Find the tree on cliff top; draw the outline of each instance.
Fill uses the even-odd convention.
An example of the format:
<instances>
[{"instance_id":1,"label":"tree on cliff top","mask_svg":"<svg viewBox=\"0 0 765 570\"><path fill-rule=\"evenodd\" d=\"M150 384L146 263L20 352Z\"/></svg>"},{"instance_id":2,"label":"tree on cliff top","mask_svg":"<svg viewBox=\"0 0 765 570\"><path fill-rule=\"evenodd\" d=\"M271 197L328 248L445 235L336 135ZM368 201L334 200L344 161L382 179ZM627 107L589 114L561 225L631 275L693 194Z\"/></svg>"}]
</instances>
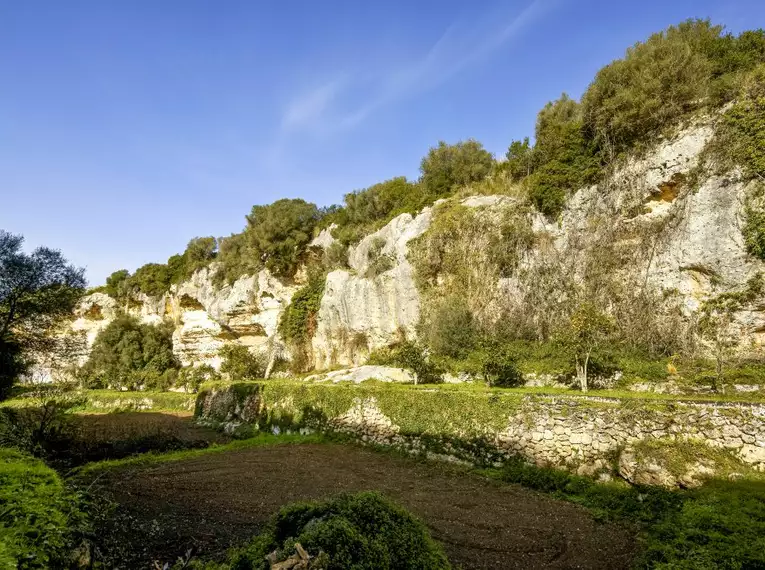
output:
<instances>
[{"instance_id":1,"label":"tree on cliff top","mask_svg":"<svg viewBox=\"0 0 765 570\"><path fill-rule=\"evenodd\" d=\"M281 199L269 205L261 205L253 206L251 214L247 216L248 225L245 231L246 240L250 250L250 254L255 256L276 276L291 277L297 270L306 246L310 242L313 230L320 216L319 211L315 204L299 199Z\"/></svg>"},{"instance_id":2,"label":"tree on cliff top","mask_svg":"<svg viewBox=\"0 0 765 570\"><path fill-rule=\"evenodd\" d=\"M68 263L59 251L40 246L30 254L22 252L23 237L0 230L0 398L5 396L15 380L25 369L31 354L42 355L65 349L64 340L53 335L57 326L65 319L70 317L74 308L84 293L86 283L83 270Z\"/></svg>"},{"instance_id":3,"label":"tree on cliff top","mask_svg":"<svg viewBox=\"0 0 765 570\"><path fill-rule=\"evenodd\" d=\"M421 182L424 186L430 201L447 196L454 188L483 180L490 173L495 161L492 155L484 149L481 143L472 139L451 145L441 141L437 146L430 149L428 153L422 160L420 168L421 172Z\"/></svg>"}]
</instances>

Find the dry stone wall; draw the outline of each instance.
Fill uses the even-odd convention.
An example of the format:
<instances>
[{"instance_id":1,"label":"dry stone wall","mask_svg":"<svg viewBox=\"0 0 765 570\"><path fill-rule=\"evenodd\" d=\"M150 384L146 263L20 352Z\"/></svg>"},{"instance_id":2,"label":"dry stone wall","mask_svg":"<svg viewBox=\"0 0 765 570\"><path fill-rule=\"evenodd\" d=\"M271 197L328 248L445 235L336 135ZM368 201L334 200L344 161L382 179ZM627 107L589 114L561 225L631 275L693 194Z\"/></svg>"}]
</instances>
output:
<instances>
[{"instance_id":1,"label":"dry stone wall","mask_svg":"<svg viewBox=\"0 0 765 570\"><path fill-rule=\"evenodd\" d=\"M386 392L386 387L364 388L317 386L313 388L311 413L305 414L306 401L300 399L298 387L292 396L288 390L270 396L267 386L253 384L214 388L201 392L197 404L198 420L218 423L232 429L244 423L267 429L286 416L294 419L293 429L308 427L347 434L364 442L475 462L497 462L513 457L521 457L538 465L564 468L582 475L608 475L618 463L622 475L634 482L690 486L692 478L684 473L656 473L666 467L639 464L635 446L692 444L704 446L740 465L742 471L765 471L765 406L703 403L663 403L568 397L548 397L448 392L417 390L405 396L401 389ZM700 464L693 460L686 469L717 474L715 461ZM444 408L436 413L440 397ZM338 407L336 398L346 398ZM406 403L389 405L397 399Z\"/></svg>"}]
</instances>

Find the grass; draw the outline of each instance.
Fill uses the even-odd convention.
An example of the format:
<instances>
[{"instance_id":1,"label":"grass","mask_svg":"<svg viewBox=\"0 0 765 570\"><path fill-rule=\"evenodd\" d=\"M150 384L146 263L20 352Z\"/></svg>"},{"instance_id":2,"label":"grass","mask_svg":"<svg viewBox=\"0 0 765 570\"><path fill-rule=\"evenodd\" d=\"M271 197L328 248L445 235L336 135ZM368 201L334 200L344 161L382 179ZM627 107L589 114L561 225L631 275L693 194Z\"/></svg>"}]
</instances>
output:
<instances>
[{"instance_id":1,"label":"grass","mask_svg":"<svg viewBox=\"0 0 765 570\"><path fill-rule=\"evenodd\" d=\"M225 444L215 444L203 449L182 450L164 453L157 453L151 452L125 458L101 461L90 463L74 471L73 477L78 478L88 477L110 470L133 467L140 467L150 465L181 461L215 453L221 453L262 446L295 444L320 443L327 441L326 437L320 434L312 434L308 435L294 434L276 435L265 433L261 433L251 438L235 441Z\"/></svg>"},{"instance_id":2,"label":"grass","mask_svg":"<svg viewBox=\"0 0 765 570\"><path fill-rule=\"evenodd\" d=\"M735 482L714 480L697 489L686 491L671 491L658 487L635 487L620 483L600 483L559 470L542 468L516 461L507 463L503 468L477 470L483 475L509 483L517 484L550 494L556 498L576 503L589 509L598 520L626 522L636 527L641 548L635 568L686 569L752 569L765 568L765 481L748 479Z\"/></svg>"},{"instance_id":3,"label":"grass","mask_svg":"<svg viewBox=\"0 0 765 570\"><path fill-rule=\"evenodd\" d=\"M65 568L70 566L70 558L78 531L84 530L85 520L79 509L77 497L66 488L61 478L41 461L14 450L0 448L0 570L23 569Z\"/></svg>"},{"instance_id":4,"label":"grass","mask_svg":"<svg viewBox=\"0 0 765 570\"><path fill-rule=\"evenodd\" d=\"M140 391L120 391L99 389L101 390L79 390L68 392L67 396L82 401L72 410L78 412L114 412L137 411L193 411L196 395L178 392ZM0 402L0 406L21 407L38 405L31 392L22 393L11 399Z\"/></svg>"},{"instance_id":5,"label":"grass","mask_svg":"<svg viewBox=\"0 0 765 570\"><path fill-rule=\"evenodd\" d=\"M359 384L343 383L336 384L326 383L316 383L322 387L344 390L363 389L369 387L379 387L393 391L414 392L418 391L431 392L435 391L447 393L458 392L513 397L520 397L528 395L574 398L585 401L606 398L618 400L626 400L668 402L684 401L693 402L748 403L765 403L765 398L762 394L752 393L739 393L725 394L719 393L679 395L651 392L639 392L616 388L603 390L593 389L586 394L573 389L549 387L521 387L517 388L487 387L484 383L478 382L455 384L399 384L373 380L368 380ZM315 385L298 379L273 379L245 382L234 382L234 386L242 386L262 384L275 386L279 385L308 386ZM221 381L203 384L200 390L232 386L230 382Z\"/></svg>"}]
</instances>

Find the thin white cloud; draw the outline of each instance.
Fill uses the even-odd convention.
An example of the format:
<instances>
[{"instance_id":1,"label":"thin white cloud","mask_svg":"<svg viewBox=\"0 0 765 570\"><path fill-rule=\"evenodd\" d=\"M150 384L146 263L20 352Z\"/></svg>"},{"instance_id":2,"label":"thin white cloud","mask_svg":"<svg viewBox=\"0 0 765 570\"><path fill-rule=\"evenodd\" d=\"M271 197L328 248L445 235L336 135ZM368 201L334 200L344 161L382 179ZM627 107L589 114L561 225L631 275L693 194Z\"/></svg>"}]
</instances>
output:
<instances>
[{"instance_id":1,"label":"thin white cloud","mask_svg":"<svg viewBox=\"0 0 765 570\"><path fill-rule=\"evenodd\" d=\"M422 57L408 64L354 85L348 80L334 80L312 90L293 101L284 114L282 122L282 132L307 128L319 129L324 132L354 127L363 121L374 111L408 97L433 89L447 81L469 66L487 57L518 35L526 30L562 0L533 0L525 9L508 19L498 12L487 14L480 20L467 24L453 23ZM365 87L375 95L352 104L340 105L336 103L342 94L344 101L350 101L349 90L363 91Z\"/></svg>"},{"instance_id":2,"label":"thin white cloud","mask_svg":"<svg viewBox=\"0 0 765 570\"><path fill-rule=\"evenodd\" d=\"M282 129L286 130L297 129L313 125L320 121L345 83L343 79L336 79L318 87L304 94L293 101L286 110L282 119Z\"/></svg>"},{"instance_id":3,"label":"thin white cloud","mask_svg":"<svg viewBox=\"0 0 765 570\"><path fill-rule=\"evenodd\" d=\"M484 21L468 29L461 29L453 23L422 58L411 65L395 71L384 78L381 95L368 101L355 110L345 115L339 124L348 127L356 125L378 108L415 94L432 89L450 79L468 66L488 56L527 28L550 10L557 0L535 0L501 28L492 27L491 22L496 20L495 13L485 20L490 22L488 26Z\"/></svg>"}]
</instances>

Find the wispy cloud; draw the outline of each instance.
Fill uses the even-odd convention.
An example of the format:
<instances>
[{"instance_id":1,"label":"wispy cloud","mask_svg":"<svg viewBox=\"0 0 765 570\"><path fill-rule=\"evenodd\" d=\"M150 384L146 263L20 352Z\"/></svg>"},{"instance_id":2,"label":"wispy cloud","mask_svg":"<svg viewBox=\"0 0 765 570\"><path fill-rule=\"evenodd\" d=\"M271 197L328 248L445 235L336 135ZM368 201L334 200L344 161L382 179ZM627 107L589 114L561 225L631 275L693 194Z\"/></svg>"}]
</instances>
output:
<instances>
[{"instance_id":1,"label":"wispy cloud","mask_svg":"<svg viewBox=\"0 0 765 570\"><path fill-rule=\"evenodd\" d=\"M311 90L292 101L284 113L281 126L283 130L298 129L316 124L324 115L330 107L334 99L346 83L345 79L335 79Z\"/></svg>"},{"instance_id":2,"label":"wispy cloud","mask_svg":"<svg viewBox=\"0 0 765 570\"><path fill-rule=\"evenodd\" d=\"M295 100L285 111L282 121L282 132L311 128L326 132L355 127L377 110L401 100L433 89L451 79L467 67L484 59L526 30L563 0L535 0L519 13L509 15L504 11L490 13L475 21L453 23L424 55L405 65L387 71L364 81L334 80L311 90ZM366 97L357 95L365 92L374 94Z\"/></svg>"}]
</instances>

